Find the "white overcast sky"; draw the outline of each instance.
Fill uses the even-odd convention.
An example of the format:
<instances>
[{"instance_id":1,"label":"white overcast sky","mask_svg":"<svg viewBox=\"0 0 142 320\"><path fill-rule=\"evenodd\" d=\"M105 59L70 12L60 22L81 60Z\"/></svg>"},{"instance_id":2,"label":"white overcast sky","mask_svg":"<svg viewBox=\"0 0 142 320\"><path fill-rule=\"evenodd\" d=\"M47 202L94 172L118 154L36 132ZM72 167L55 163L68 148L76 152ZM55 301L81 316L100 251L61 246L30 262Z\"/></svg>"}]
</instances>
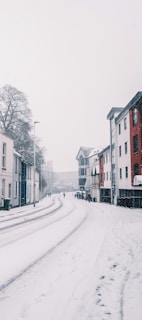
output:
<instances>
[{"instance_id":1,"label":"white overcast sky","mask_svg":"<svg viewBox=\"0 0 142 320\"><path fill-rule=\"evenodd\" d=\"M9 84L24 92L28 96L29 105L33 115L33 121L37 120L41 122L36 127L36 135L42 139L42 144L47 150L47 160L53 160L53 167L54 171L77 170L77 163L75 159L80 146L93 147L101 146L106 147L109 143L109 123L106 116L113 106L125 106L137 92L142 90L142 0L136 0L28 0L0 0L0 86Z\"/></svg>"}]
</instances>

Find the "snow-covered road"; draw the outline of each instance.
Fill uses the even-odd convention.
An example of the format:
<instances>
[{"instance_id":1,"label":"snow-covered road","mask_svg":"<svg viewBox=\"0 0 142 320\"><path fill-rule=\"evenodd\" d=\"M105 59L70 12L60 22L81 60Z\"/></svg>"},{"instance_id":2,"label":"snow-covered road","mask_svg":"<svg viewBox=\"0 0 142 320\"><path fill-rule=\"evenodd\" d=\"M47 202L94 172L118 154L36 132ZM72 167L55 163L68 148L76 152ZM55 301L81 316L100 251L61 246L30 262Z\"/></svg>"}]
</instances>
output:
<instances>
[{"instance_id":1,"label":"snow-covered road","mask_svg":"<svg viewBox=\"0 0 142 320\"><path fill-rule=\"evenodd\" d=\"M142 320L142 310L141 306L142 296L142 211L116 207L105 204L95 203L89 203L83 200L77 200L71 195L67 195L66 199L62 199L63 203L63 207L54 214L49 216L46 220L42 220L21 229L22 237L16 235L21 232L15 229L11 232L1 234L0 238L3 244L0 248L0 314L2 320L21 320L25 319L30 320L59 320L63 319L70 320L105 320L109 319L114 320ZM10 235L11 243L6 240ZM5 285L12 280L11 284L7 286Z\"/></svg>"}]
</instances>

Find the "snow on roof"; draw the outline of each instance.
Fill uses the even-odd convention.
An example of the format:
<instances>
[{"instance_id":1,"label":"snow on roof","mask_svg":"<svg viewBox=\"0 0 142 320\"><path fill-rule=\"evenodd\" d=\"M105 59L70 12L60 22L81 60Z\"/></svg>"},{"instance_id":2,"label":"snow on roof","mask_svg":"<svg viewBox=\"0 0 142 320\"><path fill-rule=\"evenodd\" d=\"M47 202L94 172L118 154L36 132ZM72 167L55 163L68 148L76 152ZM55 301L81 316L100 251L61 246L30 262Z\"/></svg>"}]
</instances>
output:
<instances>
[{"instance_id":1,"label":"snow on roof","mask_svg":"<svg viewBox=\"0 0 142 320\"><path fill-rule=\"evenodd\" d=\"M94 148L93 151L92 149L89 155L89 157L94 156L96 154L97 154L101 152L103 148L101 147L97 148Z\"/></svg>"}]
</instances>

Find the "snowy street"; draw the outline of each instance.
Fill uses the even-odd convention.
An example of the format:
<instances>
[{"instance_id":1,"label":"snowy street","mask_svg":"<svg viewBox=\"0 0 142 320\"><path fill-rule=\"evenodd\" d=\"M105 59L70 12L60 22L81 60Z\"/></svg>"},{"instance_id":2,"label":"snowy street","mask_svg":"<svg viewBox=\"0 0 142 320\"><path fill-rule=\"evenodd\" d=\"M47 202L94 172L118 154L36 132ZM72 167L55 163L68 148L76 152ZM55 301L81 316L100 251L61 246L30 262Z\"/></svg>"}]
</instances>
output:
<instances>
[{"instance_id":1,"label":"snowy street","mask_svg":"<svg viewBox=\"0 0 142 320\"><path fill-rule=\"evenodd\" d=\"M2 320L59 320L63 319L70 320L142 320L142 309L141 305L142 295L142 210L117 207L107 204L89 202L77 199L70 193L65 196L47 198L38 203L35 209L31 206L12 209L7 212L0 212L0 314Z\"/></svg>"}]
</instances>

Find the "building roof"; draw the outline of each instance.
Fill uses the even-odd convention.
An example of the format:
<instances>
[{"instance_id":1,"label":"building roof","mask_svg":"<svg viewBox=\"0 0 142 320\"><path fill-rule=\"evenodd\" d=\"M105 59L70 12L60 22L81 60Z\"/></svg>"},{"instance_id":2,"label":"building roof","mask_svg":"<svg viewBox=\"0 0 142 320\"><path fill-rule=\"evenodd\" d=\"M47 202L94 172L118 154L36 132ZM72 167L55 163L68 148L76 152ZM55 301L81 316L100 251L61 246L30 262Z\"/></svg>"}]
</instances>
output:
<instances>
[{"instance_id":1,"label":"building roof","mask_svg":"<svg viewBox=\"0 0 142 320\"><path fill-rule=\"evenodd\" d=\"M91 150L90 154L88 156L89 158L95 156L93 155L98 155L101 151L103 148L101 147L97 147L99 148L93 148L93 150Z\"/></svg>"},{"instance_id":2,"label":"building roof","mask_svg":"<svg viewBox=\"0 0 142 320\"><path fill-rule=\"evenodd\" d=\"M104 149L99 152L99 156L100 156L107 152L108 150L109 152L110 146L109 144L108 146L104 148Z\"/></svg>"},{"instance_id":3,"label":"building roof","mask_svg":"<svg viewBox=\"0 0 142 320\"><path fill-rule=\"evenodd\" d=\"M110 111L107 116L107 118L109 121L112 117L113 119L114 113L119 113L125 108L121 107L112 107Z\"/></svg>"},{"instance_id":4,"label":"building roof","mask_svg":"<svg viewBox=\"0 0 142 320\"><path fill-rule=\"evenodd\" d=\"M124 115L128 110L129 112L129 109L133 107L133 105L139 106L140 103L141 105L142 99L142 91L137 92L136 94L130 101L123 109L116 118L115 121L117 124Z\"/></svg>"},{"instance_id":5,"label":"building roof","mask_svg":"<svg viewBox=\"0 0 142 320\"><path fill-rule=\"evenodd\" d=\"M91 147L80 147L80 148L76 157L77 161L79 158L80 152L83 153L83 154L86 159L95 148Z\"/></svg>"}]
</instances>

